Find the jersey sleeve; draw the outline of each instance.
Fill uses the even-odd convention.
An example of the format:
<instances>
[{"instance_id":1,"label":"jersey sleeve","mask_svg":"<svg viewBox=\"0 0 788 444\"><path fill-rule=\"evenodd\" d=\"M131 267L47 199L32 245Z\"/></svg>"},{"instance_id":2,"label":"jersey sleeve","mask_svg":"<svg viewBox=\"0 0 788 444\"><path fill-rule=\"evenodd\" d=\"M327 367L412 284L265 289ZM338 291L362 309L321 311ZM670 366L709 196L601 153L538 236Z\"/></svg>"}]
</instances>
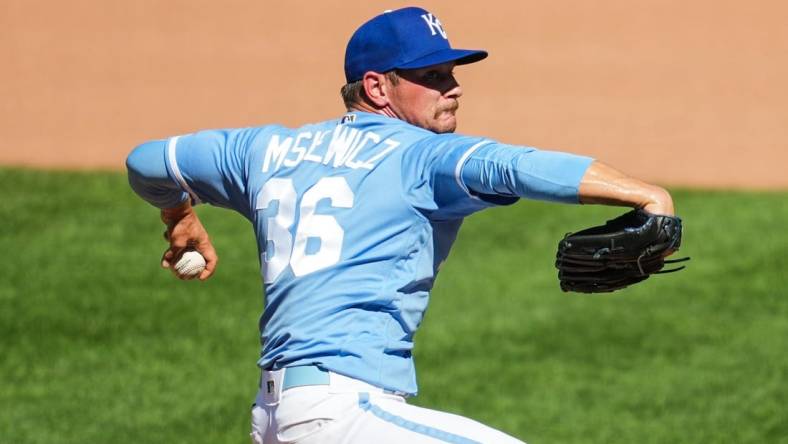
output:
<instances>
[{"instance_id":1,"label":"jersey sleeve","mask_svg":"<svg viewBox=\"0 0 788 444\"><path fill-rule=\"evenodd\" d=\"M443 134L428 137L415 144L403 153L403 180L407 194L414 206L431 218L437 220L463 217L490 206L511 204L522 198L572 203L578 202L578 186L583 175L593 159L572 154L504 144L482 138Z\"/></svg>"},{"instance_id":2,"label":"jersey sleeve","mask_svg":"<svg viewBox=\"0 0 788 444\"><path fill-rule=\"evenodd\" d=\"M161 208L173 205L189 196L194 204L207 203L220 207L233 209L249 217L251 213L246 187L248 173L250 142L254 135L251 129L244 130L209 130L187 135L178 136L162 141L144 144L134 150L127 160L130 181L136 192L149 202ZM164 171L167 177L161 177Z\"/></svg>"},{"instance_id":3,"label":"jersey sleeve","mask_svg":"<svg viewBox=\"0 0 788 444\"><path fill-rule=\"evenodd\" d=\"M468 155L460 174L462 182L471 193L481 194L514 195L524 198L567 203L579 203L578 190L582 177L594 159L565 152L542 150L531 147L522 147L491 142L482 145Z\"/></svg>"},{"instance_id":4,"label":"jersey sleeve","mask_svg":"<svg viewBox=\"0 0 788 444\"><path fill-rule=\"evenodd\" d=\"M466 187L462 178L462 169L468 158L476 149L491 141L482 138L443 134L426 137L403 151L402 168L402 179L407 200L416 208L432 220L447 220L461 218L483 209L498 205L510 205L519 199L516 195L501 193L476 193Z\"/></svg>"},{"instance_id":5,"label":"jersey sleeve","mask_svg":"<svg viewBox=\"0 0 788 444\"><path fill-rule=\"evenodd\" d=\"M165 160L167 140L155 140L138 145L129 155L126 160L128 179L131 188L141 197L149 203L161 209L177 207L189 198L188 194L180 188L178 184L170 178Z\"/></svg>"}]
</instances>

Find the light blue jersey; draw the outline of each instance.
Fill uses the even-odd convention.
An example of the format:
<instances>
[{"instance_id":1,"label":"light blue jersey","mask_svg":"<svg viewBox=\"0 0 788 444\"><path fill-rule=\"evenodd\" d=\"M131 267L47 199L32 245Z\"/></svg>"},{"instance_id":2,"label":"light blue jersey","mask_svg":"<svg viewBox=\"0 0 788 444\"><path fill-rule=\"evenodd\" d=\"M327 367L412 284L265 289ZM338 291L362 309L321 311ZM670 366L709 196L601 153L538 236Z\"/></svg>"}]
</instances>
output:
<instances>
[{"instance_id":1,"label":"light blue jersey","mask_svg":"<svg viewBox=\"0 0 788 444\"><path fill-rule=\"evenodd\" d=\"M258 363L264 370L312 364L396 392L415 395L417 388L412 353L414 336L422 320L436 274L449 252L464 217L493 205L511 204L521 197L577 203L577 187L591 159L575 155L505 145L483 138L434 133L382 115L354 112L338 119L293 129L275 126L201 132L141 145L127 159L131 186L149 202L162 208L175 206L186 198L236 210L252 222L257 240L265 291L265 309L259 322L263 349Z\"/></svg>"}]
</instances>

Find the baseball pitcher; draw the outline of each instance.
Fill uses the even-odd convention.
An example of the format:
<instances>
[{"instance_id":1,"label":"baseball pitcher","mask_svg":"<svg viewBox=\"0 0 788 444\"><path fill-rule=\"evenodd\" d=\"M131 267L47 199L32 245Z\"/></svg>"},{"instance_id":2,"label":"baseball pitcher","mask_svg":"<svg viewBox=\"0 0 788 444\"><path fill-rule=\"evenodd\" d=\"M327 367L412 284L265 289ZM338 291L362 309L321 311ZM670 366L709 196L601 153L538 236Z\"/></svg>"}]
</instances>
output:
<instances>
[{"instance_id":1,"label":"baseball pitcher","mask_svg":"<svg viewBox=\"0 0 788 444\"><path fill-rule=\"evenodd\" d=\"M261 377L251 414L253 443L362 443L522 443L515 438L467 418L407 404L418 391L413 357L414 337L429 302L430 290L466 216L492 206L512 204L523 198L569 203L601 203L641 209L645 214L674 215L671 197L665 190L632 178L588 157L499 143L488 138L454 134L458 104L463 91L453 75L454 67L486 59L486 51L452 48L441 20L424 9L412 7L382 13L357 28L346 47L343 98L347 111L330 120L293 128L271 125L250 128L201 131L142 144L129 155L127 162L130 185L142 198L161 209L169 244L161 263L169 268L187 248L199 251L208 263L198 278L205 281L216 271L217 255L192 206L203 202L237 211L251 222L256 236L266 303L259 324L262 348L259 363Z\"/></svg>"}]
</instances>

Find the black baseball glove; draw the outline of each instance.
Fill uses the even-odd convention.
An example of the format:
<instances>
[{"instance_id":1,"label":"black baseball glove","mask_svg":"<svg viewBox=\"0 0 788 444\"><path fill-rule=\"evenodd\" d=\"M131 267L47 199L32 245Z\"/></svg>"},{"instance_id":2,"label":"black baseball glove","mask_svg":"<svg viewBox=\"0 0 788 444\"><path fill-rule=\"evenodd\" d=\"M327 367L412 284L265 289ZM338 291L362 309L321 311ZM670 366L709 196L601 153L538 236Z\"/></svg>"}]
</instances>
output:
<instances>
[{"instance_id":1,"label":"black baseball glove","mask_svg":"<svg viewBox=\"0 0 788 444\"><path fill-rule=\"evenodd\" d=\"M679 249L681 243L682 229L681 219L677 217L654 215L641 210L634 210L607 222L603 225L568 234L559 242L555 266L558 270L561 290L588 293L611 292L642 281L654 274L673 272L683 269L683 266L668 270L663 270L664 265L690 259L665 260L665 257Z\"/></svg>"}]
</instances>

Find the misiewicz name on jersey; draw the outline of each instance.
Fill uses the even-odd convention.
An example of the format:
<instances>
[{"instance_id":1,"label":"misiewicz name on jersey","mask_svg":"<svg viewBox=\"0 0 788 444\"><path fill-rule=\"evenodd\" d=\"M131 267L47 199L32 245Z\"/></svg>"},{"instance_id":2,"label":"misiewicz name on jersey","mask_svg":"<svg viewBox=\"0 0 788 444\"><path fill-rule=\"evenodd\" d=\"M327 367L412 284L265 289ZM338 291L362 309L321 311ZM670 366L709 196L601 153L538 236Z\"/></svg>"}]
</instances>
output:
<instances>
[{"instance_id":1,"label":"misiewicz name on jersey","mask_svg":"<svg viewBox=\"0 0 788 444\"><path fill-rule=\"evenodd\" d=\"M372 170L378 162L401 144L393 139L384 139L373 131L365 131L340 125L332 130L310 132L306 131L300 132L294 137L287 137L283 139L278 135L273 135L268 144L264 160L262 171L277 170L283 166L288 167L294 167L302 162L308 162L319 163L337 168L341 167Z\"/></svg>"}]
</instances>

